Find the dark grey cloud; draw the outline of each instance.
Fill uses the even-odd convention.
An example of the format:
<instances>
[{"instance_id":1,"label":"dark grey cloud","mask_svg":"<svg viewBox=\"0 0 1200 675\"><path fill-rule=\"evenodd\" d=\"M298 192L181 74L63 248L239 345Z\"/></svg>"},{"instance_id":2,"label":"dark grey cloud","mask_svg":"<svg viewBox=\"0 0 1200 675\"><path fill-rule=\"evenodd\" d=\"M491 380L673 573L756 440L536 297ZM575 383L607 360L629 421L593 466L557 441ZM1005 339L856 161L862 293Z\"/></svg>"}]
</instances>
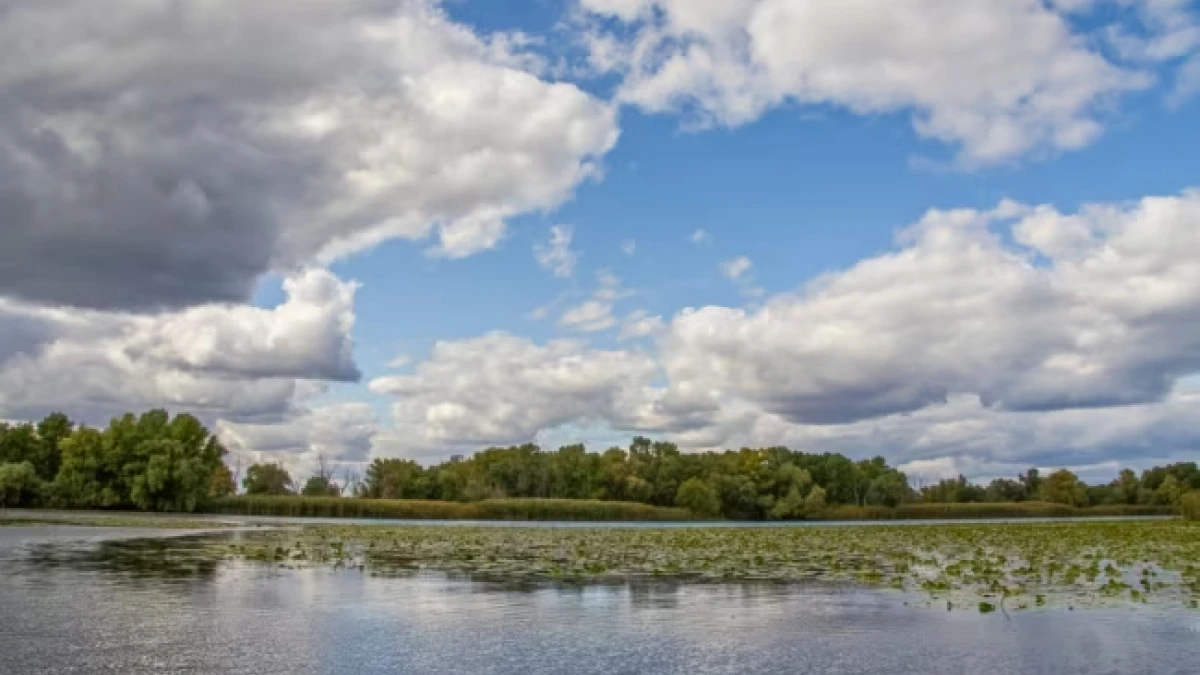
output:
<instances>
[{"instance_id":1,"label":"dark grey cloud","mask_svg":"<svg viewBox=\"0 0 1200 675\"><path fill-rule=\"evenodd\" d=\"M495 245L509 216L558 204L586 177L617 138L613 110L570 85L552 85L527 72L531 59L511 51L503 39L483 39L447 19L433 1L415 0L187 0L154 4L139 0L7 0L0 12L0 295L42 304L142 311L248 299L260 275L344 255L389 238L438 236L437 253L459 257Z\"/></svg>"}]
</instances>

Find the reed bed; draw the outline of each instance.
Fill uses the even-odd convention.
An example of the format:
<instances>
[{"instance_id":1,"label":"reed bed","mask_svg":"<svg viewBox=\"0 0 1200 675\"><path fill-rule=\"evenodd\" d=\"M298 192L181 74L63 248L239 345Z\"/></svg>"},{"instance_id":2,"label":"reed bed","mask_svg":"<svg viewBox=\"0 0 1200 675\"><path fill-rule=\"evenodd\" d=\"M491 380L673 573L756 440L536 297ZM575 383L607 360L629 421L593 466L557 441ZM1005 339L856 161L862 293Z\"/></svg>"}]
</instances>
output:
<instances>
[{"instance_id":1,"label":"reed bed","mask_svg":"<svg viewBox=\"0 0 1200 675\"><path fill-rule=\"evenodd\" d=\"M279 497L239 496L213 501L205 510L211 513L230 515L347 518L444 520L577 521L675 521L691 519L691 514L683 509L663 508L639 503L589 500L497 499L466 503L445 501L283 496Z\"/></svg>"}]
</instances>

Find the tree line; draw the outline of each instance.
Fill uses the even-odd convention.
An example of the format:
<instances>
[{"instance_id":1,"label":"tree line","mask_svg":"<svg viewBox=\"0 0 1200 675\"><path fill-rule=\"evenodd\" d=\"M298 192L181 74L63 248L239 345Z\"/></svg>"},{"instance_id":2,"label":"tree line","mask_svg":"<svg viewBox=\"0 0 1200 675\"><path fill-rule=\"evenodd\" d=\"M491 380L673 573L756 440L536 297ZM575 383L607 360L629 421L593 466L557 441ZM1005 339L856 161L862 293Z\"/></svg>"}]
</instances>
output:
<instances>
[{"instance_id":1,"label":"tree line","mask_svg":"<svg viewBox=\"0 0 1200 675\"><path fill-rule=\"evenodd\" d=\"M778 447L684 454L674 444L637 438L628 446L591 454L580 444L549 451L532 444L487 450L426 467L408 459L375 459L360 480L350 473L340 483L323 466L298 489L283 466L261 465L249 469L247 493L268 495L349 496L364 498L469 501L504 498L534 498L612 500L686 508L699 515L741 519L788 519L805 517L829 506L844 505L893 507L911 503L1004 503L1039 501L1079 507L1110 505L1180 506L1188 492L1200 493L1200 470L1193 461L1152 468L1139 475L1127 468L1111 483L1089 486L1065 468L1044 476L1033 468L1014 479L998 478L986 484L976 484L961 476L914 488L907 476L880 457L856 461L839 454L811 454Z\"/></svg>"},{"instance_id":2,"label":"tree line","mask_svg":"<svg viewBox=\"0 0 1200 675\"><path fill-rule=\"evenodd\" d=\"M202 509L207 501L236 494L238 479L245 494L435 500L467 502L501 498L574 499L636 502L661 507L683 507L699 515L752 520L801 518L835 505L896 507L901 504L1042 501L1079 507L1116 504L1181 505L1190 491L1200 493L1200 470L1194 462L1151 468L1138 475L1128 468L1109 484L1087 485L1067 469L1043 476L1034 468L1013 479L999 478L983 486L961 476L914 488L906 475L881 457L855 461L838 453L810 454L783 447L749 448L721 452L683 453L674 444L636 437L627 448L614 447L595 454L578 444L547 451L533 444L491 449L426 467L410 459L375 459L361 477L345 468L341 480L324 460L301 484L280 464L261 463L250 466L243 477L235 476L223 460L227 450L194 416L155 410L136 416L128 413L101 429L73 424L64 414L52 414L37 424L0 424L0 505L188 511Z\"/></svg>"},{"instance_id":3,"label":"tree line","mask_svg":"<svg viewBox=\"0 0 1200 675\"><path fill-rule=\"evenodd\" d=\"M0 506L40 506L60 508L129 509L152 511L196 511L209 499L235 493L233 475L223 461L226 450L195 416L183 414L172 417L164 410L153 410L138 416L130 413L114 419L103 430L75 424L61 413L51 414L37 424L0 424Z\"/></svg>"}]
</instances>

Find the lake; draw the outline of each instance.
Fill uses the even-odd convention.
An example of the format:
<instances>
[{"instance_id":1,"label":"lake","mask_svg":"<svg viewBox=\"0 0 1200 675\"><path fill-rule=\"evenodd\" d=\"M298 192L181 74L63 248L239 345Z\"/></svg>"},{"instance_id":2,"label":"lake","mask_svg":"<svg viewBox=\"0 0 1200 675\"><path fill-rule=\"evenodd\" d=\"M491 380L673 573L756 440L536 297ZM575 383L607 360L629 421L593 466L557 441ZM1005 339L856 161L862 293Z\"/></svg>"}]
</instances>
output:
<instances>
[{"instance_id":1,"label":"lake","mask_svg":"<svg viewBox=\"0 0 1200 675\"><path fill-rule=\"evenodd\" d=\"M1009 616L911 606L919 599L901 593L830 584L691 584L672 582L596 585L494 584L424 572L382 577L351 569L283 569L237 561L197 562L187 557L187 538L168 545L144 541L145 537L180 536L179 532L118 528L0 527L0 673L25 675L83 673L342 674L377 673L611 674L804 673L1087 674L1194 673L1200 658L1200 611L1168 607L1045 608Z\"/></svg>"}]
</instances>

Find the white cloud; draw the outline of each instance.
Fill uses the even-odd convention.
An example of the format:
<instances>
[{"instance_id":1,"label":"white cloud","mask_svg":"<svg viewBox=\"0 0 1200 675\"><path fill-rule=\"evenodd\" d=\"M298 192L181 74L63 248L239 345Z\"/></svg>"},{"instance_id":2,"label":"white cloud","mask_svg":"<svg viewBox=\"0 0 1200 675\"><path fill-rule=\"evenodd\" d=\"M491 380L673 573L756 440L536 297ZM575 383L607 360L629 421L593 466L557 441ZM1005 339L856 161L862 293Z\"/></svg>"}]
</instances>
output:
<instances>
[{"instance_id":1,"label":"white cloud","mask_svg":"<svg viewBox=\"0 0 1200 675\"><path fill-rule=\"evenodd\" d=\"M587 42L600 49L592 66L619 70L625 76L617 98L652 112L683 112L690 115L689 124L741 125L756 119L768 110L791 101L803 104L833 104L863 115L910 111L915 129L922 136L957 145L964 165L1003 161L1043 148L1069 150L1088 144L1103 131L1102 108L1120 94L1149 86L1150 76L1111 63L1083 37L1072 33L1071 23L1039 0L996 2L992 0L851 0L835 3L818 0L647 0L641 3L582 0L582 6L599 16L614 17L633 26L614 33L600 32Z\"/></svg>"},{"instance_id":2,"label":"white cloud","mask_svg":"<svg viewBox=\"0 0 1200 675\"><path fill-rule=\"evenodd\" d=\"M570 84L540 79L519 35L481 36L447 18L434 0L317 2L286 0L187 0L176 2L61 0L11 0L0 23L0 184L7 186L0 207L6 214L5 244L0 251L0 295L53 304L147 310L248 299L261 274L332 261L391 238L436 239L429 253L458 258L497 245L511 216L557 207L584 181L599 174L599 161L617 140L617 122L613 108Z\"/></svg>"},{"instance_id":3,"label":"white cloud","mask_svg":"<svg viewBox=\"0 0 1200 675\"><path fill-rule=\"evenodd\" d=\"M357 284L342 282L325 270L310 269L285 280L282 286L289 299L273 311L247 306L203 306L161 316L132 318L125 349L132 359L159 363L165 367L242 378L267 377L294 377L330 380L356 380L359 374L353 360L354 296Z\"/></svg>"},{"instance_id":4,"label":"white cloud","mask_svg":"<svg viewBox=\"0 0 1200 675\"><path fill-rule=\"evenodd\" d=\"M654 337L660 334L665 325L661 316L651 316L644 310L636 310L624 318L618 339L623 341L647 337Z\"/></svg>"},{"instance_id":5,"label":"white cloud","mask_svg":"<svg viewBox=\"0 0 1200 675\"><path fill-rule=\"evenodd\" d=\"M994 211L932 211L902 235L903 249L817 280L801 292L773 297L756 313L720 307L686 310L675 318L661 348L673 399L698 410L719 408L729 399L743 399L798 423L836 423L913 411L944 402L952 394L977 394L990 407L1018 410L1094 407L1154 401L1166 394L1174 380L1200 369L1200 337L1183 327L1200 320L1200 240L1200 193L1189 192L1177 197L1149 198L1131 207L1093 206L1068 216L1047 207L1030 208L1004 203ZM1020 247L1013 247L991 229L1007 222Z\"/></svg>"},{"instance_id":6,"label":"white cloud","mask_svg":"<svg viewBox=\"0 0 1200 675\"><path fill-rule=\"evenodd\" d=\"M0 300L0 324L7 325L14 317L35 327L34 338L0 356L0 416L33 417L60 409L91 423L103 422L112 415L162 406L196 413L207 420L281 417L292 413L295 398L314 389L307 381L358 378L352 352L353 299L357 284L341 281L324 270L307 270L285 280L286 302L272 309L233 305L206 305L154 316L108 312L49 309Z\"/></svg>"},{"instance_id":7,"label":"white cloud","mask_svg":"<svg viewBox=\"0 0 1200 675\"><path fill-rule=\"evenodd\" d=\"M558 325L579 332L599 332L613 327L617 322L614 312L615 303L623 298L628 297L629 292L620 288L620 279L610 272L602 270L598 273L598 287L591 297L583 303L566 309L559 319Z\"/></svg>"},{"instance_id":8,"label":"white cloud","mask_svg":"<svg viewBox=\"0 0 1200 675\"><path fill-rule=\"evenodd\" d=\"M418 364L411 375L380 378L371 382L372 390L397 397L392 409L396 431L380 440L379 446L393 453L444 455L449 448L528 442L541 430L569 423L586 423L593 420L622 420L646 402L646 387L656 368L652 357L637 352L592 350L580 342L559 340L539 345L527 339L501 333L492 333L476 339L437 343L429 359Z\"/></svg>"},{"instance_id":9,"label":"white cloud","mask_svg":"<svg viewBox=\"0 0 1200 675\"><path fill-rule=\"evenodd\" d=\"M713 238L710 232L703 229L698 229L689 234L689 240L694 244L698 246L707 246L712 244Z\"/></svg>"},{"instance_id":10,"label":"white cloud","mask_svg":"<svg viewBox=\"0 0 1200 675\"><path fill-rule=\"evenodd\" d=\"M747 256L740 256L721 263L720 268L722 275L733 281L738 281L752 269L753 263Z\"/></svg>"},{"instance_id":11,"label":"white cloud","mask_svg":"<svg viewBox=\"0 0 1200 675\"><path fill-rule=\"evenodd\" d=\"M627 239L621 242L621 252L630 257L636 253L637 245L636 241L633 239Z\"/></svg>"},{"instance_id":12,"label":"white cloud","mask_svg":"<svg viewBox=\"0 0 1200 675\"><path fill-rule=\"evenodd\" d=\"M577 260L577 255L570 247L573 236L573 231L571 227L563 225L557 225L550 228L549 238L547 242L535 244L533 250L535 259L541 267L553 273L556 277L565 278L572 276Z\"/></svg>"}]
</instances>

